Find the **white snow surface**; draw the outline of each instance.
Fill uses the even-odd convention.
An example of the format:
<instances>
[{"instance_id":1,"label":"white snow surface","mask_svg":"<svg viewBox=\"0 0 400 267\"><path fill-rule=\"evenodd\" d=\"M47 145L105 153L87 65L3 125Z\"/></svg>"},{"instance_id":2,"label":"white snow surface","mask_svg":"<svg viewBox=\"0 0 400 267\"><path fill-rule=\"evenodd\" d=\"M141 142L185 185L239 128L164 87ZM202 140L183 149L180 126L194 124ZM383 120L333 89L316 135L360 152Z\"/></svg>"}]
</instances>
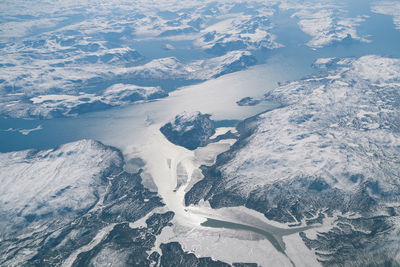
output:
<instances>
[{"instance_id":1,"label":"white snow surface","mask_svg":"<svg viewBox=\"0 0 400 267\"><path fill-rule=\"evenodd\" d=\"M331 1L315 2L316 1L259 0L244 2L239 0L219 1L160 1L155 2L141 0L134 3L124 0L115 0L106 2L100 1L51 1L1 1L0 6L0 13L4 19L0 23L0 42L5 45L0 50L0 62L2 70L0 74L0 114L12 117L52 117L49 111L50 107L42 104L32 105L27 99L49 95L69 96L76 103L75 97L80 94L88 94L101 95L103 82L110 85L127 79L135 85L135 80L147 79L154 81L158 79L183 80L197 79L205 80L230 72L230 65L237 62L233 71L239 66L246 67L242 57L262 48L274 49L282 46L272 32L276 27L274 20L276 12L289 10L293 17L298 18L300 28L313 38L307 44L313 48L319 48L336 41L341 41L349 35L355 40L368 41L362 36L358 36L356 28L361 22L367 19L365 16L349 17L344 7ZM131 44L138 42L160 42L160 51L165 46L179 48L179 40L189 41L193 46L189 49L202 50L216 49L210 59L206 57L186 60L179 60L172 54L151 58L141 55ZM383 4L373 10L387 14L389 4ZM70 102L66 103L64 97L59 106L71 107ZM112 101L111 106L124 104L125 102ZM397 20L396 11L397 5L392 5L396 7L391 12ZM60 111L57 116L64 116L66 112ZM161 86L161 82L150 86ZM85 107L89 110L93 107Z\"/></svg>"},{"instance_id":2,"label":"white snow surface","mask_svg":"<svg viewBox=\"0 0 400 267\"><path fill-rule=\"evenodd\" d=\"M226 71L230 64L242 60L244 56L251 56L252 54L247 51L232 51L221 56L213 58L193 61L187 64L184 64L174 57L155 59L144 65L129 68L125 68L117 71L118 74L129 73L133 76L143 78L166 79L170 78L177 79L193 79L206 80L217 76Z\"/></svg>"},{"instance_id":3,"label":"white snow surface","mask_svg":"<svg viewBox=\"0 0 400 267\"><path fill-rule=\"evenodd\" d=\"M157 240L153 250L160 252L159 244L178 241L186 251L195 253L197 257L211 257L215 260L219 260L230 263L237 262L255 262L262 266L278 265L291 266L289 258L280 252L267 240L263 237L248 231L215 229L200 225L208 218L252 225L261 229L267 225L271 225L284 230L290 228L288 225L267 220L263 214L243 207L226 208L215 210L211 208L207 202L200 203L200 205L186 207L184 203L185 194L202 176L198 171L200 166L213 164L217 155L227 150L236 140L225 140L191 151L171 143L158 131L160 125L154 124L147 128L148 133L146 136L148 140L142 147L133 144L124 151L128 158L141 157L147 162L143 172L150 173L165 204L165 209L173 211L175 215L172 222L173 226L164 228ZM309 253L298 262L316 263L314 255ZM188 179L179 183L179 174L184 170ZM132 227L140 226L142 222L136 222ZM220 131L226 131L226 127ZM305 250L304 246L300 249Z\"/></svg>"},{"instance_id":4,"label":"white snow surface","mask_svg":"<svg viewBox=\"0 0 400 267\"><path fill-rule=\"evenodd\" d=\"M229 44L232 43L239 42L244 46L250 49L268 48L271 49L283 46L275 41L276 37L269 32L273 27L269 20L270 17L274 14L274 10L270 8L265 10L258 10L259 15L243 15L239 16L235 15L230 15L222 16L222 20L202 30L203 38L197 40L194 44L204 49L209 49L216 45L227 45L227 49L230 49ZM213 36L210 41L206 36L211 35Z\"/></svg>"},{"instance_id":5,"label":"white snow surface","mask_svg":"<svg viewBox=\"0 0 400 267\"><path fill-rule=\"evenodd\" d=\"M349 36L354 39L366 42L369 40L358 36L356 29L361 22L365 21L366 17L362 16L351 18L343 16L340 9L328 8L316 9L314 5L313 7L302 9L294 13L292 16L298 18L299 20L298 24L302 31L311 36L313 38L306 44L312 48L320 48L333 43L335 41L341 41Z\"/></svg>"},{"instance_id":6,"label":"white snow surface","mask_svg":"<svg viewBox=\"0 0 400 267\"><path fill-rule=\"evenodd\" d=\"M190 130L194 127L192 124L195 121L199 119L199 118L202 114L197 111L193 111L195 112L184 112L176 116L175 119L170 122L174 131L181 132L186 132Z\"/></svg>"},{"instance_id":7,"label":"white snow surface","mask_svg":"<svg viewBox=\"0 0 400 267\"><path fill-rule=\"evenodd\" d=\"M47 111L48 106L33 106L26 100L45 95L54 95L69 96L74 102L79 93L101 95L101 86L103 82L112 85L115 78L119 84L122 80L148 79L153 81L159 79L207 79L228 72L226 67L248 50L264 47L272 48L276 47L269 31L272 26L263 24L273 13L272 7L278 0L260 1L244 4L250 9L256 10L256 16L243 15L241 11L232 11L236 4L243 4L240 0L222 1L210 6L210 1L159 1L155 3L147 1L138 1L134 3L123 0L114 0L106 3L102 1L50 1L41 2L29 1L20 2L6 1L0 2L0 13L4 19L0 23L0 41L2 45L0 52L0 62L2 70L0 74L0 114L15 117L51 117ZM138 51L131 47L132 43L153 40L160 41L171 38L171 42L166 43L170 50L180 38L188 39L195 44L209 29L213 31L228 16L238 17L238 21L232 24L228 33L216 39L226 42L237 41L246 45L233 49L235 53L223 53L210 59L193 60L183 63L173 57L145 58ZM116 106L122 103L112 102ZM248 30L254 26L256 30Z\"/></svg>"},{"instance_id":8,"label":"white snow surface","mask_svg":"<svg viewBox=\"0 0 400 267\"><path fill-rule=\"evenodd\" d=\"M242 148L235 152L234 157L226 164L220 167L226 188L234 190L245 197L255 189L274 182L302 177L323 177L329 185L347 191L353 190L359 185L350 181L349 174L362 174L367 180L378 181L383 192L388 192L397 186L400 167L396 156L400 154L400 138L398 126L399 110L396 103L400 97L400 60L376 56L365 56L358 59L349 59L338 62L338 68L325 74L290 83L272 91L266 98L282 103L280 108L267 112L259 116L255 133L248 138L248 143Z\"/></svg>"},{"instance_id":9,"label":"white snow surface","mask_svg":"<svg viewBox=\"0 0 400 267\"><path fill-rule=\"evenodd\" d=\"M371 7L372 12L380 14L392 16L393 18L393 22L396 28L396 29L400 30L400 2L396 1L378 1L374 3L373 3Z\"/></svg>"},{"instance_id":10,"label":"white snow surface","mask_svg":"<svg viewBox=\"0 0 400 267\"><path fill-rule=\"evenodd\" d=\"M64 145L56 149L41 151L30 150L0 154L0 181L2 185L0 189L0 212L2 218L0 222L0 235L4 236L12 232L12 229L26 223L24 217L35 216L49 223L49 218L66 222L73 218L77 212L87 209L97 202L97 196L106 189L107 182L103 181L103 173L116 166L120 166L122 162L121 156L116 150L108 148L100 143L90 140L84 140ZM37 222L22 231L28 233L33 232L35 225L43 225ZM51 213L51 217L46 216Z\"/></svg>"},{"instance_id":11,"label":"white snow surface","mask_svg":"<svg viewBox=\"0 0 400 267\"><path fill-rule=\"evenodd\" d=\"M74 77L87 79L94 78L99 75L110 76L122 75L142 79L166 80L170 79L193 80L207 80L231 72L230 65L236 63L240 64L241 68L246 68L249 63L245 62L246 57L252 57L251 53L246 51L232 51L222 56L203 60L197 60L190 63L184 64L174 57L155 59L143 65L139 66L121 68L112 66L107 69L107 73L104 73L104 67L99 64L92 66L87 66L84 71L80 68L64 68L60 74L57 70L52 72L44 79L32 80L29 75L23 79L17 78L27 71L23 65L8 68L0 74L0 78L7 80L14 79L19 80L13 84L23 87L24 95L6 94L4 99L0 103L0 113L6 114L13 117L34 117L49 118L54 117L54 112L58 113L58 116L70 116L69 112L83 104L92 104L96 102L111 106L122 106L140 100L146 100L165 96L166 92L158 86L139 86L132 84L117 83L96 94L92 93L76 92L71 81ZM53 87L64 88L64 93L58 94L50 93ZM29 69L29 73L43 72L42 68L48 68L43 65L35 69ZM24 102L18 99L25 96L30 96L30 102ZM137 94L137 100L128 98ZM68 83L63 79L57 79L61 76L68 79ZM10 105L13 100L14 105Z\"/></svg>"},{"instance_id":12,"label":"white snow surface","mask_svg":"<svg viewBox=\"0 0 400 267\"><path fill-rule=\"evenodd\" d=\"M122 106L139 101L145 101L153 98L154 97L166 95L166 92L159 87L147 87L130 84L117 83L107 88L101 95L82 93L76 95L58 94L38 95L29 99L33 104L28 108L24 105L20 107L19 113L14 114L21 117L28 116L32 116L46 118L51 118L55 115L51 112L59 112L60 115L67 116L73 115L71 111L78 108L82 105L100 103L111 106Z\"/></svg>"}]
</instances>

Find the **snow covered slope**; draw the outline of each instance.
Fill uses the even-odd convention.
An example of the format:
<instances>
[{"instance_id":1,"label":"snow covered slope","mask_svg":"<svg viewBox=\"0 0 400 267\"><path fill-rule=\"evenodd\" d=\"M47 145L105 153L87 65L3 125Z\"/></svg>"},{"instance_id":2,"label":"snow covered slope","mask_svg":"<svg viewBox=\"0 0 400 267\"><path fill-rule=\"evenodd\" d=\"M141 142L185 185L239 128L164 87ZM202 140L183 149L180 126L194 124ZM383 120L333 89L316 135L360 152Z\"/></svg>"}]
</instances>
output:
<instances>
[{"instance_id":1,"label":"snow covered slope","mask_svg":"<svg viewBox=\"0 0 400 267\"><path fill-rule=\"evenodd\" d=\"M155 3L147 1L137 1L133 4L127 0L97 1L51 1L44 2L26 1L22 2L4 1L0 2L0 14L4 19L0 21L0 117L47 118L67 116L104 109L137 101L163 97L165 93L154 94L150 97L139 93L140 97L132 98L128 101L102 101L106 89L117 84L142 87L157 88L167 91L243 69L256 63L256 55L262 57L260 52L286 46L278 42L277 30L282 22L279 18L282 12L292 20L297 20L299 28L312 38L306 44L315 50L338 42L355 40L368 41L357 32L357 27L368 18L362 14L353 18L346 9L350 6L332 1L259 0L247 2L237 0L223 1L159 1ZM393 15L396 23L396 11L390 11L387 7L393 5L385 3L374 6L374 12ZM37 97L57 98L62 100L48 105L31 101ZM298 41L301 46L304 39Z\"/></svg>"},{"instance_id":2,"label":"snow covered slope","mask_svg":"<svg viewBox=\"0 0 400 267\"><path fill-rule=\"evenodd\" d=\"M159 198L145 189L142 185L139 174L130 174L123 171L124 159L119 151L92 140L84 140L67 144L53 150L39 151L30 150L0 154L0 265L10 266L31 265L59 265L64 261L72 263L80 253L88 250L103 240L114 227L122 223L134 222L144 216L154 208L162 205ZM171 218L172 214L166 216Z\"/></svg>"},{"instance_id":3,"label":"snow covered slope","mask_svg":"<svg viewBox=\"0 0 400 267\"><path fill-rule=\"evenodd\" d=\"M26 151L0 154L0 167L1 171L0 180L1 185L0 194L1 212L3 216L1 231L2 236L9 235L11 229L21 230L19 228L31 222L46 220L50 217L66 220L69 216L74 216L87 210L97 202L100 195L104 193L106 184L105 175L122 164L120 154L115 150L109 149L99 143L92 141L81 141L65 145L56 150L42 151ZM33 229L25 228L23 232L29 232Z\"/></svg>"},{"instance_id":4,"label":"snow covered slope","mask_svg":"<svg viewBox=\"0 0 400 267\"><path fill-rule=\"evenodd\" d=\"M335 227L325 233L312 237L302 236L304 242L315 251L320 261L330 264L364 260L371 255L382 253L382 257L375 257L372 262L381 263L386 257L389 261L399 254L400 227L397 222L400 211L400 59L387 58L376 56L365 56L358 59L327 60L326 65L331 69L318 75L284 85L266 95L266 99L280 103L281 107L244 121L238 128L242 137L229 151L220 155L214 167L204 168L205 179L196 184L186 196L186 204L196 203L203 197L214 207L243 205L261 212L269 219L297 224L305 221L309 224L320 223L324 217L335 217ZM379 250L374 244L380 244Z\"/></svg>"},{"instance_id":5,"label":"snow covered slope","mask_svg":"<svg viewBox=\"0 0 400 267\"><path fill-rule=\"evenodd\" d=\"M81 92L82 81L73 81L69 79L65 84L62 79L52 76L56 81L57 85L47 80L35 81L27 77L26 84L22 86L24 92L7 94L0 101L0 115L23 118L48 118L68 116L109 108L115 106L121 106L142 100L149 100L164 97L168 95L159 85L166 81L170 81L177 86L181 83L190 83L206 80L244 69L255 64L257 59L249 52L243 51L233 51L224 55L210 59L198 60L185 64L181 62L175 57L156 59L140 66L120 68L116 67L109 67L106 73L102 73L104 66L97 65L85 79L85 88ZM10 70L0 74L9 80L14 76L20 82L24 82L15 76L20 70ZM133 81L140 81L158 86L140 86L130 83ZM56 93L50 88L54 86L64 89ZM110 80L121 81L126 81L126 83L116 82ZM87 91L96 91L92 93L84 93ZM52 75L58 75L55 71ZM8 87L7 82L4 86ZM74 76L71 72L69 75Z\"/></svg>"}]
</instances>

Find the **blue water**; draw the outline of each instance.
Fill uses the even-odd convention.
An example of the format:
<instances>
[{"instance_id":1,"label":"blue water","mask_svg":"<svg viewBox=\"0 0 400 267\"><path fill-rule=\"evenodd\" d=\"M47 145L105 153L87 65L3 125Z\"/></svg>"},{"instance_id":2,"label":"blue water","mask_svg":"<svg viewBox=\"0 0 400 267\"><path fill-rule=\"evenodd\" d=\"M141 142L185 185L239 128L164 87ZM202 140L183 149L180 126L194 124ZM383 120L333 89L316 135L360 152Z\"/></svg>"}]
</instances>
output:
<instances>
[{"instance_id":1,"label":"blue water","mask_svg":"<svg viewBox=\"0 0 400 267\"><path fill-rule=\"evenodd\" d=\"M289 12L276 13L275 19L277 26L273 33L278 36L277 41L285 45L285 47L269 51L260 51L255 53L260 63L265 63L255 68L260 68L257 79L265 79L266 83L270 87L278 82L297 79L317 71L311 67L314 60L321 57L358 57L370 54L395 57L400 57L400 32L395 29L391 17L372 13L369 10L369 2L358 0L348 8L349 16L366 15L371 16L356 29L360 36L369 36L370 43L365 43L355 40L338 43L320 49L312 50L304 44L312 38L305 34L299 29L295 18L289 18ZM123 108L115 108L110 110L81 115L75 118L67 118L44 120L0 119L0 152L5 152L32 148L43 149L52 148L65 143L85 138L90 138L102 140L108 140L105 135L112 136L114 131L121 131L120 124L141 125L146 118L145 113L150 113L153 108L169 113L169 102L161 101L157 103L138 104ZM210 56L202 51L193 50L189 41L168 42L164 41L156 42L142 41L131 44L135 48L149 60L160 57L175 56L184 62L195 59L206 58ZM5 131L10 128L17 129L31 129L36 127L41 124L44 129L32 132L28 135L24 135L17 131ZM249 80L249 88L253 88L250 94L262 95L266 88L254 84ZM271 77L267 69L278 65L282 73L279 77ZM167 42L175 46L176 50L167 50L163 48ZM262 111L254 107L248 115L250 116ZM225 117L220 119L236 122L236 118ZM148 111L133 116L141 109ZM207 98L199 98L199 101L207 101ZM221 106L221 110L230 108ZM174 111L167 115L172 115ZM127 118L126 114L130 114Z\"/></svg>"}]
</instances>

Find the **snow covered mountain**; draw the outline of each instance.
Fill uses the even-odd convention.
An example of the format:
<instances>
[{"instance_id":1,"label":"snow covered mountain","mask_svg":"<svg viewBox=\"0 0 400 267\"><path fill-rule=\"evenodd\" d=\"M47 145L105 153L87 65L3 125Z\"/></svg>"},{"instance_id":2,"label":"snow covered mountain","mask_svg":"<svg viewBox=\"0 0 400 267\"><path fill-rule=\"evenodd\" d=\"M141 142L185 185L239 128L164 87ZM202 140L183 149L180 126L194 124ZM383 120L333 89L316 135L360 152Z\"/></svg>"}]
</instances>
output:
<instances>
[{"instance_id":1,"label":"snow covered mountain","mask_svg":"<svg viewBox=\"0 0 400 267\"><path fill-rule=\"evenodd\" d=\"M185 65L174 57L168 58L155 59L144 65L120 69L116 68L109 68L105 74L100 68L104 68L98 65L98 69L88 76L85 81L70 81L66 84L53 85L64 89L60 91L55 91L47 86L51 84L46 80L40 81L45 84L39 91L34 89L29 90L29 86L21 86L26 93L8 93L0 101L0 114L7 117L30 118L49 118L69 116L109 108L115 106L121 106L142 100L149 100L164 97L168 95L162 87L167 83L179 85L179 81L190 83L202 81L244 69L255 64L256 60L250 52L238 51L233 51L222 56L204 60L197 60ZM155 85L157 86L139 86L131 83L137 83ZM34 81L25 81L36 86L40 86ZM62 79L55 79L63 83ZM9 86L5 83L4 88Z\"/></svg>"},{"instance_id":2,"label":"snow covered mountain","mask_svg":"<svg viewBox=\"0 0 400 267\"><path fill-rule=\"evenodd\" d=\"M4 18L0 23L0 115L4 117L31 118L45 118L60 117L108 108L141 100L164 97L165 92L150 96L141 94L129 101L104 101L100 99L107 88L119 84L143 87L158 87L165 91L171 91L181 86L195 83L247 68L257 63L255 52L277 49L286 46L276 41L276 21L280 12L287 12L303 31L313 38L306 44L313 48L321 48L345 40L368 41L358 33L356 28L368 18L363 16L353 17L346 13L342 4L308 1L304 2L271 0L246 2L238 1L217 2L211 1L159 2L156 6L148 1L138 2L134 5L123 0L114 0L108 4L98 3L96 10L91 7L99 1L84 1L77 4L69 1L61 3L28 1L16 4L12 1L3 1L0 5L0 12ZM32 98L42 97L62 99L48 105L37 102L32 102ZM374 12L388 14L384 4L374 7Z\"/></svg>"},{"instance_id":3,"label":"snow covered mountain","mask_svg":"<svg viewBox=\"0 0 400 267\"><path fill-rule=\"evenodd\" d=\"M400 60L375 56L365 56L358 59L350 58L331 62L329 71L281 86L266 95L266 99L280 103L280 107L248 119L237 127L242 137L229 151L219 155L216 165L202 169L206 180L199 181L186 196L186 205L198 203L200 199L208 200L213 208L242 205L263 213L269 219L296 225L305 222L311 225L322 222L324 218L334 218L334 223L324 231L310 237L302 233L303 241L316 255L321 262L328 264L341 264L369 262L380 264L398 260L399 251L400 229L398 225L400 196L400 145Z\"/></svg>"},{"instance_id":4,"label":"snow covered mountain","mask_svg":"<svg viewBox=\"0 0 400 267\"><path fill-rule=\"evenodd\" d=\"M400 51L396 45L400 42L400 3L394 0L341 1L337 0L157 0L95 0L65 1L2 0L0 4L0 152L0 226L0 266L154 266L158 267L235 266L400 266Z\"/></svg>"},{"instance_id":5,"label":"snow covered mountain","mask_svg":"<svg viewBox=\"0 0 400 267\"><path fill-rule=\"evenodd\" d=\"M0 180L1 184L0 211L1 216L0 245L0 265L16 266L21 264L36 265L58 265L66 261L74 261L79 252L78 248L85 247L87 251L98 242L119 223L136 221L147 214L151 210L162 205L158 197L143 188L139 174L125 173L122 168L124 162L121 154L118 150L90 140L84 140L73 143L69 143L53 150L40 151L30 150L0 154Z\"/></svg>"},{"instance_id":6,"label":"snow covered mountain","mask_svg":"<svg viewBox=\"0 0 400 267\"><path fill-rule=\"evenodd\" d=\"M165 266L230 266L229 264L206 257L198 257L192 253L184 251L178 242L163 242L156 248L156 240L164 228L172 226L173 212L166 209L159 196L143 187L140 173L129 173L123 170L124 160L120 151L93 140L83 140L66 144L56 149L40 151L30 150L0 154L0 216L0 265L9 266L31 265L36 266ZM233 266L242 266L240 262Z\"/></svg>"}]
</instances>

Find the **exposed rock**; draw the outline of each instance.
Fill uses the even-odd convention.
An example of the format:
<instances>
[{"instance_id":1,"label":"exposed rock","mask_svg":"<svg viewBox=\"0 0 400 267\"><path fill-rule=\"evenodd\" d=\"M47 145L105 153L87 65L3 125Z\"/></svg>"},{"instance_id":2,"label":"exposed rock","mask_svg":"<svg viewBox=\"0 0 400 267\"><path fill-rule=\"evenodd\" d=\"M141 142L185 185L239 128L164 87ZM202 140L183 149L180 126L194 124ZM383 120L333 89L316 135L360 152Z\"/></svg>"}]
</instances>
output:
<instances>
[{"instance_id":1,"label":"exposed rock","mask_svg":"<svg viewBox=\"0 0 400 267\"><path fill-rule=\"evenodd\" d=\"M202 167L204 179L195 184L185 197L186 205L198 203L201 199L208 200L213 208L243 205L263 213L268 219L293 225L304 222L309 225L322 223L324 218L340 215L335 221L334 226L316 237L302 236L307 246L315 252L318 260L325 264L345 265L349 263L363 262L372 253L382 250L382 255L372 262L395 262L400 249L399 242L398 206L400 202L400 164L398 160L400 139L399 104L400 95L399 80L400 60L375 56L366 56L359 59L346 59L330 61L329 71L279 87L266 95L267 100L279 103L280 107L246 120L238 126L239 138L229 151L219 155L214 166ZM348 217L352 213L356 218Z\"/></svg>"},{"instance_id":2,"label":"exposed rock","mask_svg":"<svg viewBox=\"0 0 400 267\"><path fill-rule=\"evenodd\" d=\"M238 104L236 105L243 106L254 106L260 103L261 101L257 99L255 99L251 97L246 97L236 102Z\"/></svg>"},{"instance_id":3,"label":"exposed rock","mask_svg":"<svg viewBox=\"0 0 400 267\"><path fill-rule=\"evenodd\" d=\"M107 235L108 231L122 229L129 222L133 222L143 217L155 208L163 205L159 197L145 189L141 183L141 178L139 174L131 174L123 171L124 160L121 153L114 148L108 147L98 142L89 140L84 140L64 145L56 149L43 151L30 150L0 154L0 181L2 185L0 192L0 239L0 265L29 265L52 266L60 264L81 248L96 240L102 241L98 236ZM148 221L153 234L158 234L161 226L167 223L158 218L156 223L151 217ZM172 214L168 213L168 218L172 218Z\"/></svg>"},{"instance_id":4,"label":"exposed rock","mask_svg":"<svg viewBox=\"0 0 400 267\"><path fill-rule=\"evenodd\" d=\"M210 137L214 135L215 131L214 122L210 119L210 115L198 112L188 113L185 112L176 116L174 120L161 127L160 130L169 141L173 143L184 147L190 150L194 150L198 147L207 145L209 143Z\"/></svg>"}]
</instances>

